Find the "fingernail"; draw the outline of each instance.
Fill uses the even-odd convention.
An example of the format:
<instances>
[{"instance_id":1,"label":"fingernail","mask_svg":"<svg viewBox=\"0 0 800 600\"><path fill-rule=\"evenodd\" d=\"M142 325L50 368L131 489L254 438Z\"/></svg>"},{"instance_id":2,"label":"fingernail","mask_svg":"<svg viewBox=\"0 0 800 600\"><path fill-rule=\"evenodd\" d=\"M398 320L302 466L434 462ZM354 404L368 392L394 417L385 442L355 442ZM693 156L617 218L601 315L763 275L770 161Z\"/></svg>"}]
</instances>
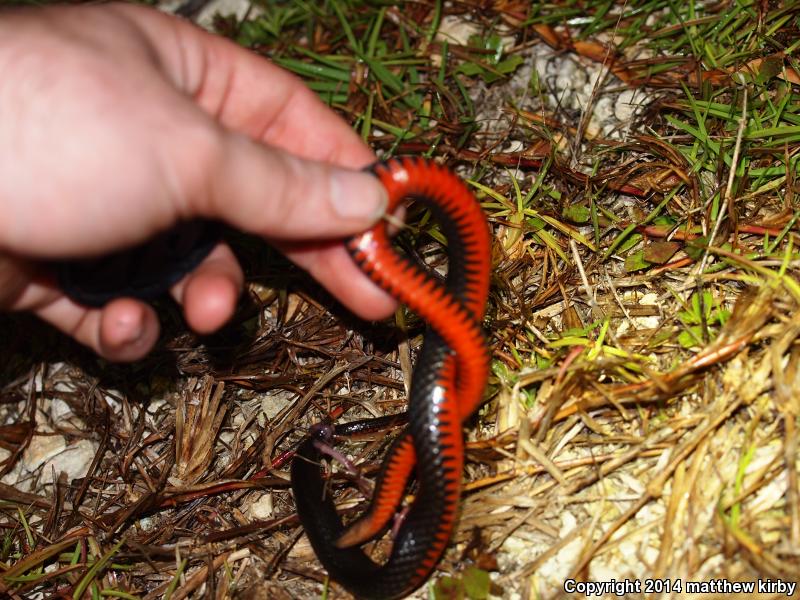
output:
<instances>
[{"instance_id":1,"label":"fingernail","mask_svg":"<svg viewBox=\"0 0 800 600\"><path fill-rule=\"evenodd\" d=\"M130 346L134 347L141 343L145 337L146 331L144 323L143 315L137 314L134 319L132 315L126 315L125 318L118 318L115 324L119 338L117 342L118 347L126 347Z\"/></svg>"},{"instance_id":2,"label":"fingernail","mask_svg":"<svg viewBox=\"0 0 800 600\"><path fill-rule=\"evenodd\" d=\"M330 202L333 209L338 216L344 219L355 219L364 220L367 225L374 223L384 215L388 204L388 196L385 189L375 177L369 174L360 172L343 170L337 170L332 173Z\"/></svg>"}]
</instances>

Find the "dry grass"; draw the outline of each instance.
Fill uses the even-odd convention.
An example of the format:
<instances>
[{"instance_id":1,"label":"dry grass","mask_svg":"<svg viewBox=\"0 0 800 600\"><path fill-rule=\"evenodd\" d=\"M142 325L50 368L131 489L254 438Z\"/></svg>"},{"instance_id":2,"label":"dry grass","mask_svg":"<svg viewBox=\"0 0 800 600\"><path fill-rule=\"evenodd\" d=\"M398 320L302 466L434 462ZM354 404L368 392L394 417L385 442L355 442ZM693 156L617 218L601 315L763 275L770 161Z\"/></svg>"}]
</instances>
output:
<instances>
[{"instance_id":1,"label":"dry grass","mask_svg":"<svg viewBox=\"0 0 800 600\"><path fill-rule=\"evenodd\" d=\"M495 360L486 403L469 427L465 501L458 533L425 597L554 598L564 596L563 581L680 580L681 592L629 593L628 597L701 597L684 589L688 581L800 580L800 459L797 428L800 409L800 298L797 188L800 112L796 52L800 11L790 3L580 3L483 2L378 4L293 1L257 5L244 21L217 17L216 28L301 74L383 154L421 152L448 162L475 187L495 231L493 285L486 325ZM173 308L165 305L166 333L159 351L138 366L109 366L27 320L0 316L3 362L0 372L0 444L5 450L0 508L0 588L14 598L92 595L131 598L227 597L318 598L324 577L297 523L287 479L286 461L308 425L321 419L399 412L424 325L407 313L379 325L355 321L304 276L255 240L230 236L250 274L247 295L233 324L219 335L200 340L185 332ZM69 480L47 465L22 469L33 448L54 440L90 444L94 457L85 476ZM436 269L444 264L439 232L425 213L413 212L399 245ZM390 434L351 447L366 476L375 472ZM331 484L344 510L354 511L364 496L339 473ZM535 68L547 56L587 84L577 90ZM632 104L628 121L621 121L613 104ZM457 31L466 21L479 36L469 40ZM610 100L612 116L597 117Z\"/></svg>"}]
</instances>

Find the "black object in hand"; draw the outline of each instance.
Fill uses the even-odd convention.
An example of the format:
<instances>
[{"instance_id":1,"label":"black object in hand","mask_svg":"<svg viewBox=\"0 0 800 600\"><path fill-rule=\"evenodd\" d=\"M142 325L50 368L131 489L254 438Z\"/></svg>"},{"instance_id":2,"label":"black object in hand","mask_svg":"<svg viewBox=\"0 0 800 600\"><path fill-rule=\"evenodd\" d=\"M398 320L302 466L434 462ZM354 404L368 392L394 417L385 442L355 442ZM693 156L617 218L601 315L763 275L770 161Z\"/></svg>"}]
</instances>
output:
<instances>
[{"instance_id":1,"label":"black object in hand","mask_svg":"<svg viewBox=\"0 0 800 600\"><path fill-rule=\"evenodd\" d=\"M55 263L58 282L64 293L77 302L86 306L99 307L116 298L131 297L146 301L151 301L166 293L177 282L201 263L221 239L221 224L203 220L195 220L181 223L138 246L96 258L66 261Z\"/></svg>"}]
</instances>

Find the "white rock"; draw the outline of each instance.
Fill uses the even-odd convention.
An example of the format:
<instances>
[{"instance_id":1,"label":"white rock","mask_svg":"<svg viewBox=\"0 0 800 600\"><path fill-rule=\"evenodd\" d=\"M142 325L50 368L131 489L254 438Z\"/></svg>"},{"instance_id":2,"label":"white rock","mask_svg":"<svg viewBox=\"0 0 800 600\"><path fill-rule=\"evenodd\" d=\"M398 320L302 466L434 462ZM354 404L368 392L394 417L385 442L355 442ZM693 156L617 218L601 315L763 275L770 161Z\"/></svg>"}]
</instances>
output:
<instances>
[{"instance_id":1,"label":"white rock","mask_svg":"<svg viewBox=\"0 0 800 600\"><path fill-rule=\"evenodd\" d=\"M561 517L561 522L559 532L560 537L565 537L570 534L571 534L577 525L577 521L576 516L569 512L564 512Z\"/></svg>"},{"instance_id":2,"label":"white rock","mask_svg":"<svg viewBox=\"0 0 800 600\"><path fill-rule=\"evenodd\" d=\"M213 25L213 18L218 13L224 16L234 14L239 21L243 18L249 9L257 9L252 2L245 0L213 0L206 5L199 13L196 20L199 25L207 29L211 30ZM251 11L251 15L259 13Z\"/></svg>"},{"instance_id":3,"label":"white rock","mask_svg":"<svg viewBox=\"0 0 800 600\"><path fill-rule=\"evenodd\" d=\"M286 392L279 390L274 390L263 397L261 401L261 411L270 419L275 418L286 406L290 400L291 396Z\"/></svg>"},{"instance_id":4,"label":"white rock","mask_svg":"<svg viewBox=\"0 0 800 600\"><path fill-rule=\"evenodd\" d=\"M529 543L513 535L509 535L503 543L502 546L503 551L509 554L518 555L526 552L529 548Z\"/></svg>"},{"instance_id":5,"label":"white rock","mask_svg":"<svg viewBox=\"0 0 800 600\"><path fill-rule=\"evenodd\" d=\"M644 105L647 100L646 96L637 90L626 89L621 92L618 97L614 107L614 113L616 118L621 122L626 125L630 123L639 108Z\"/></svg>"},{"instance_id":6,"label":"white rock","mask_svg":"<svg viewBox=\"0 0 800 600\"><path fill-rule=\"evenodd\" d=\"M165 410L172 410L168 403L166 399L162 398L155 399L151 399L147 404L147 414L155 416L159 414L159 413L165 405L169 407Z\"/></svg>"},{"instance_id":7,"label":"white rock","mask_svg":"<svg viewBox=\"0 0 800 600\"><path fill-rule=\"evenodd\" d=\"M628 332L631 328L629 320L623 320L615 330L615 336L621 336Z\"/></svg>"},{"instance_id":8,"label":"white rock","mask_svg":"<svg viewBox=\"0 0 800 600\"><path fill-rule=\"evenodd\" d=\"M31 472L39 468L42 464L62 451L66 448L66 441L64 437L60 435L40 435L33 436L30 443L23 453L22 458L22 465L26 471ZM45 428L41 428L39 433L51 433Z\"/></svg>"},{"instance_id":9,"label":"white rock","mask_svg":"<svg viewBox=\"0 0 800 600\"><path fill-rule=\"evenodd\" d=\"M51 400L49 412L51 420L55 423L66 420L74 416L74 414L68 404L64 401L58 398L56 398Z\"/></svg>"},{"instance_id":10,"label":"white rock","mask_svg":"<svg viewBox=\"0 0 800 600\"><path fill-rule=\"evenodd\" d=\"M249 513L251 518L262 520L272 518L274 514L274 510L273 497L271 493L265 493L259 499L252 503L249 509Z\"/></svg>"},{"instance_id":11,"label":"white rock","mask_svg":"<svg viewBox=\"0 0 800 600\"><path fill-rule=\"evenodd\" d=\"M539 75L540 79L545 77L548 75L548 71L551 61L551 56L545 53L535 54L534 64L534 68Z\"/></svg>"},{"instance_id":12,"label":"white rock","mask_svg":"<svg viewBox=\"0 0 800 600\"><path fill-rule=\"evenodd\" d=\"M97 444L88 439L82 439L76 443L66 447L59 453L46 462L42 469L41 481L44 483L52 483L54 475L57 478L63 471L66 475L68 481L85 476L97 450Z\"/></svg>"},{"instance_id":13,"label":"white rock","mask_svg":"<svg viewBox=\"0 0 800 600\"><path fill-rule=\"evenodd\" d=\"M582 109L586 107L593 96L601 91L603 86L603 81L598 82L600 79L605 77L605 71L599 66L590 65L586 67L583 86L575 86L575 93L573 96L576 103L574 107ZM604 119L595 110L594 116L601 124ZM609 112L609 116L613 113L613 109Z\"/></svg>"},{"instance_id":14,"label":"white rock","mask_svg":"<svg viewBox=\"0 0 800 600\"><path fill-rule=\"evenodd\" d=\"M641 316L639 317L634 317L633 320L636 325L637 329L654 329L658 327L661 322L659 316Z\"/></svg>"},{"instance_id":15,"label":"white rock","mask_svg":"<svg viewBox=\"0 0 800 600\"><path fill-rule=\"evenodd\" d=\"M471 36L480 34L480 28L478 24L467 21L463 17L454 15L448 15L442 18L439 28L436 34L436 41L446 41L452 44L467 45Z\"/></svg>"},{"instance_id":16,"label":"white rock","mask_svg":"<svg viewBox=\"0 0 800 600\"><path fill-rule=\"evenodd\" d=\"M30 477L26 477L22 461L18 460L13 467L0 481L5 484L15 487L18 491L25 492L31 491L31 485L34 479Z\"/></svg>"},{"instance_id":17,"label":"white rock","mask_svg":"<svg viewBox=\"0 0 800 600\"><path fill-rule=\"evenodd\" d=\"M557 76L555 81L557 90L573 90L575 86L574 83L574 75L576 70L576 66L574 62L570 60L564 60L560 62Z\"/></svg>"},{"instance_id":18,"label":"white rock","mask_svg":"<svg viewBox=\"0 0 800 600\"><path fill-rule=\"evenodd\" d=\"M593 118L596 122L602 126L607 124L614 114L615 110L614 105L614 100L608 96L600 97L595 104Z\"/></svg>"},{"instance_id":19,"label":"white rock","mask_svg":"<svg viewBox=\"0 0 800 600\"><path fill-rule=\"evenodd\" d=\"M659 304L659 299L658 294L652 292L648 292L641 296L639 300L639 305L650 305L655 306Z\"/></svg>"}]
</instances>

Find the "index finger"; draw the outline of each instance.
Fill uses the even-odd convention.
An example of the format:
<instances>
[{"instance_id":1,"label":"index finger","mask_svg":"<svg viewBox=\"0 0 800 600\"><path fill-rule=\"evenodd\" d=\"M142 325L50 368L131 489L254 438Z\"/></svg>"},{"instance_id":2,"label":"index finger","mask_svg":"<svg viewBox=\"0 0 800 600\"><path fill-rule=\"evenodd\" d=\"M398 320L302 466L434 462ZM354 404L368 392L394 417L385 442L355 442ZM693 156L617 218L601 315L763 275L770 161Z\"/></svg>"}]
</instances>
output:
<instances>
[{"instance_id":1,"label":"index finger","mask_svg":"<svg viewBox=\"0 0 800 600\"><path fill-rule=\"evenodd\" d=\"M224 127L300 158L357 170L375 161L375 155L347 123L322 102L300 79L265 59L225 39L210 34L188 23L142 7L127 4L114 7L142 23L142 32L157 51L159 62L176 87L182 90ZM364 318L377 319L390 315L396 306L396 301L370 281L349 259L342 244L298 246L277 244L297 264L308 271L346 305Z\"/></svg>"}]
</instances>

